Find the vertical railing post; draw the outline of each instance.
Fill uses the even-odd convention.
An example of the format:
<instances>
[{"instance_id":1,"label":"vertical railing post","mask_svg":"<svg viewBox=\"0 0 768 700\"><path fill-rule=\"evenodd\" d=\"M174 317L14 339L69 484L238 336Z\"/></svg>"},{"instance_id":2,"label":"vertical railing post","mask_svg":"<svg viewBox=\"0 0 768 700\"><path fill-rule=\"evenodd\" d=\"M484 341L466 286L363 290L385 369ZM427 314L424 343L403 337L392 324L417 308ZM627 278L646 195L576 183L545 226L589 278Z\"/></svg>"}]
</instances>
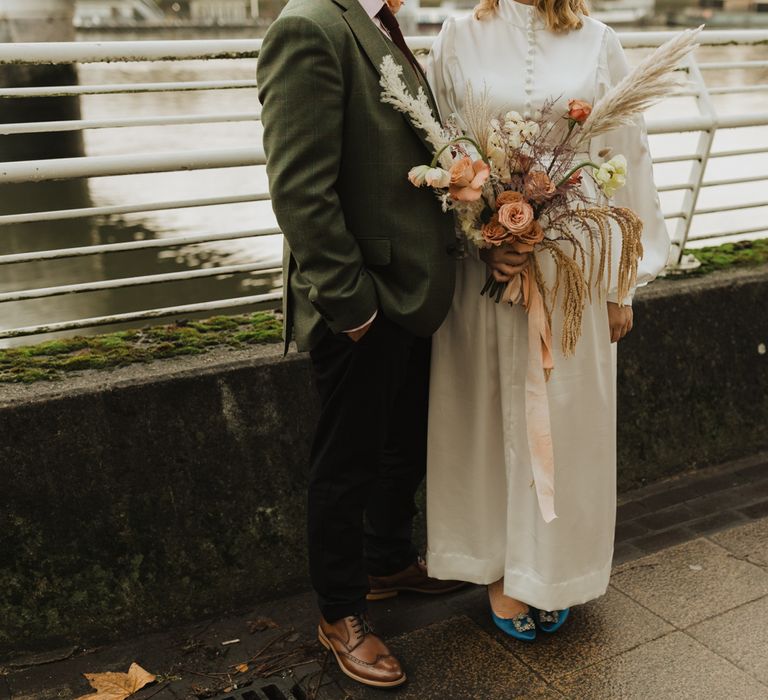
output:
<instances>
[{"instance_id":1,"label":"vertical railing post","mask_svg":"<svg viewBox=\"0 0 768 700\"><path fill-rule=\"evenodd\" d=\"M695 57L690 57L688 63L689 76L696 89L696 99L700 113L709 119L709 128L700 132L697 145L698 159L692 163L689 178L691 189L686 191L683 198L682 207L684 217L679 219L675 230L668 268L669 272L680 272L698 268L700 264L693 255L684 253L689 236L710 154L718 126L717 114L706 84Z\"/></svg>"}]
</instances>

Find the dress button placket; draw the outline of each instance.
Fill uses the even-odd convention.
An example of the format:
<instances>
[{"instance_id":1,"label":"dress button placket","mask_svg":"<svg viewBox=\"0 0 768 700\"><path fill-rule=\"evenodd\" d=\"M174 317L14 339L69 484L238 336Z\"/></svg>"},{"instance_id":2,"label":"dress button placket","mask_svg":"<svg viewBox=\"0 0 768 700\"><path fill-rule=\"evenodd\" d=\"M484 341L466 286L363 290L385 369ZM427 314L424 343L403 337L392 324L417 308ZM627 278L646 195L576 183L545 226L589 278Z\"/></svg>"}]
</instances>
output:
<instances>
[{"instance_id":1,"label":"dress button placket","mask_svg":"<svg viewBox=\"0 0 768 700\"><path fill-rule=\"evenodd\" d=\"M528 12L527 25L527 51L526 66L525 89L525 102L524 119L532 119L532 114L533 73L534 69L535 40L534 19L534 12L532 7Z\"/></svg>"}]
</instances>

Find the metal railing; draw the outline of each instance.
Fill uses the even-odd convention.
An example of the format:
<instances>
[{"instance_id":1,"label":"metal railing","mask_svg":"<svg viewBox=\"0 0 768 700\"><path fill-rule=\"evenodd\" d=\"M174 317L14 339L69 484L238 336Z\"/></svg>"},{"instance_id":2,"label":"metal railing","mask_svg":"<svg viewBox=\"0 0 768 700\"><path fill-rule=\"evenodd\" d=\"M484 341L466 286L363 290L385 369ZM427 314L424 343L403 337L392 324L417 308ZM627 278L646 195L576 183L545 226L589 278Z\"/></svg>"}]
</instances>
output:
<instances>
[{"instance_id":1,"label":"metal railing","mask_svg":"<svg viewBox=\"0 0 768 700\"><path fill-rule=\"evenodd\" d=\"M768 84L744 84L709 86L703 76L707 72L736 69L748 71L768 69L768 60L692 62L686 67L691 83L676 96L694 98L696 107L684 116L648 121L650 134L698 133L697 146L689 153L654 157L656 164L680 163L690 165L687 179L660 187L661 192L683 192L680 208L664 213L672 224L675 252L672 267L684 264L683 250L689 242L754 234L768 230L768 221L755 226L691 235L691 224L696 216L751 207L768 206L768 201L700 207L699 196L704 188L768 181L768 173L721 179L705 179L707 164L712 159L768 153L768 147L722 150L712 150L717 129L736 129L768 125L768 112L721 116L714 107L713 96L736 93L768 92ZM259 145L244 143L241 147L76 157L0 163L0 185L265 165L265 154ZM0 45L0 64L78 64L110 62L179 61L194 59L257 59L261 40L217 40L213 41L166 41L10 44ZM151 249L165 249L281 234L274 226L259 229L176 235L168 238L77 246L0 255L0 275L5 266ZM0 330L0 339L90 328L126 322L136 323L152 319L275 303L282 294L275 292L177 305ZM67 284L0 293L0 320L4 303L228 275L277 271L273 264L245 263L159 274L148 269L144 275L90 282L75 281ZM268 191L245 194L225 194L201 198L177 199L0 215L0 237L7 226L264 201L269 199ZM160 115L136 117L0 124L0 135L35 134L135 127L159 127L259 121L260 113L257 107L248 112ZM0 88L0 99L13 100L41 97L254 89L256 80L192 81ZM715 31L703 33L703 45L756 45L768 43L768 31ZM636 32L619 34L626 49L653 48L669 38L673 32ZM419 37L408 40L415 50L428 50L433 38Z\"/></svg>"}]
</instances>

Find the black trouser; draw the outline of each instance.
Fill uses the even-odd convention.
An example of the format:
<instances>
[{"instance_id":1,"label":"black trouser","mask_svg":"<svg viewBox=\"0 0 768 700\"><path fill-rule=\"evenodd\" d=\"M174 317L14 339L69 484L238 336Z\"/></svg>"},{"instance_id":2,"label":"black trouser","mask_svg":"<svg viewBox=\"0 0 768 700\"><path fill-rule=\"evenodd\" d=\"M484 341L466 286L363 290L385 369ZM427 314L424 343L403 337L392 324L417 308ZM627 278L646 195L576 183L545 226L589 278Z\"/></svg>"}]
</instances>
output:
<instances>
[{"instance_id":1,"label":"black trouser","mask_svg":"<svg viewBox=\"0 0 768 700\"><path fill-rule=\"evenodd\" d=\"M430 344L387 320L380 312L373 325L359 343L329 331L310 353L321 402L321 413L311 453L311 470L308 499L308 523L310 574L323 616L330 622L365 610L369 575L389 575L405 569L418 558L411 541L412 520L416 512L414 495L425 474Z\"/></svg>"}]
</instances>

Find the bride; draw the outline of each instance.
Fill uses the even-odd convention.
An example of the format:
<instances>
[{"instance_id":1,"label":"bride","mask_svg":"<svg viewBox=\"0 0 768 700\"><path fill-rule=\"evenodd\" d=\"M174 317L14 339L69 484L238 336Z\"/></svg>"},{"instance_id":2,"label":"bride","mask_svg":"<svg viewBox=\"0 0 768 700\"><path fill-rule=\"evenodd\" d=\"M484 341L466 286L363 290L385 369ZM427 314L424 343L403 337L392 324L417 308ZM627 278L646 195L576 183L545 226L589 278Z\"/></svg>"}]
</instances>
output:
<instances>
[{"instance_id":1,"label":"bride","mask_svg":"<svg viewBox=\"0 0 768 700\"><path fill-rule=\"evenodd\" d=\"M547 524L539 512L526 433L525 382L528 346L526 314L519 305L495 304L479 294L490 269L498 281L506 281L527 261L508 249L496 248L471 254L461 263L451 312L433 340L428 453L428 574L487 585L494 623L514 638L532 640L538 631L553 632L566 620L569 608L600 596L606 591L611 570L616 504L616 344L633 327L631 296L618 300L613 270L614 288L593 294L584 311L582 336L573 355L566 358L554 348L555 367L547 386L554 451L557 518ZM512 109L529 119L548 100L555 100L554 114L567 112L569 98L593 103L628 72L626 60L615 31L587 15L585 0L482 0L474 15L446 22L435 44L428 65L428 76L444 118L454 114L460 122L469 84L476 95L487 87L493 111L501 115ZM612 203L633 209L643 221L644 256L639 265L638 284L648 284L667 262L669 241L658 201L644 126L640 123L592 140L589 149L592 161L608 143L628 160L628 185L617 193ZM538 261L551 284L554 273L546 254ZM592 178L584 176L582 185L591 197L598 197ZM562 319L555 312L552 337L559 337Z\"/></svg>"}]
</instances>

